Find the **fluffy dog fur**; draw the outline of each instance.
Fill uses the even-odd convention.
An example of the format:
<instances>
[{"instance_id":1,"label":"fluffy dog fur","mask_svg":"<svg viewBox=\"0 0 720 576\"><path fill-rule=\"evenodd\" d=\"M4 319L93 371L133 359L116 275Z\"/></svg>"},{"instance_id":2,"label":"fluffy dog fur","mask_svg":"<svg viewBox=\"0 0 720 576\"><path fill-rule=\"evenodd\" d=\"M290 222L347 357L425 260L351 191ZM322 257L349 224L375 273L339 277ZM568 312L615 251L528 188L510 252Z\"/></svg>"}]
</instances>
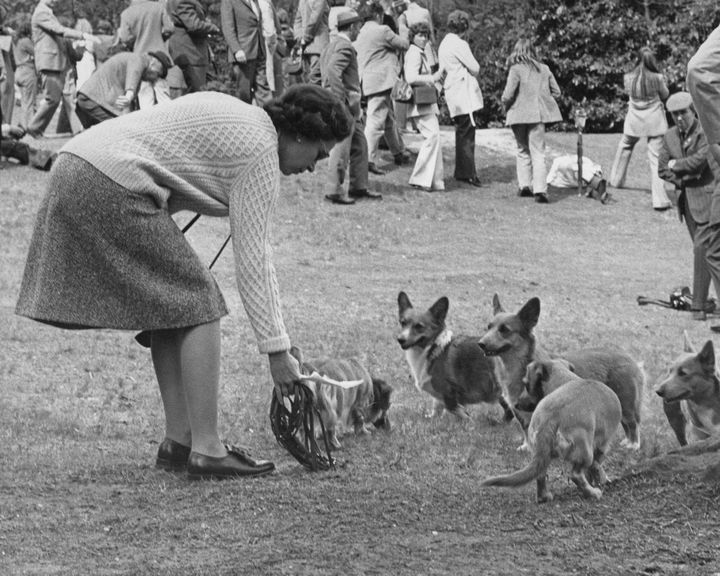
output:
<instances>
[{"instance_id":1,"label":"fluffy dog fur","mask_svg":"<svg viewBox=\"0 0 720 576\"><path fill-rule=\"evenodd\" d=\"M536 343L533 330L537 324L540 312L540 299L532 298L515 314L505 312L496 294L493 300L494 316L479 343L487 355L497 355L504 363L507 375L506 386L507 401L513 408L524 388L523 382L528 364L534 360L546 361L551 359L550 355ZM636 450L640 447L639 429L642 394L645 379L643 370L625 351L613 348L598 347L578 350L563 356L581 378L603 382L617 395L622 407L622 424L626 437L622 444ZM525 434L527 417L517 414ZM521 449L527 446L527 438Z\"/></svg>"},{"instance_id":2,"label":"fluffy dog fur","mask_svg":"<svg viewBox=\"0 0 720 576\"><path fill-rule=\"evenodd\" d=\"M720 380L717 375L713 342L709 339L698 353L685 331L684 338L684 352L673 363L666 378L657 384L655 391L663 400L663 408L680 445L687 445L688 422L691 439L702 440L720 433Z\"/></svg>"},{"instance_id":3,"label":"fluffy dog fur","mask_svg":"<svg viewBox=\"0 0 720 576\"><path fill-rule=\"evenodd\" d=\"M558 455L572 464L571 478L585 497L599 499L602 493L601 488L608 480L602 467L602 463L621 418L621 407L617 396L606 386L600 382L588 380L574 380L563 385L540 400L532 415L528 431L529 444L533 455L527 467L509 475L493 477L485 480L481 485L515 487L537 480L537 502L542 503L553 499L553 495L547 488L547 470L552 459ZM591 481L599 487L592 487Z\"/></svg>"},{"instance_id":4,"label":"fluffy dog fur","mask_svg":"<svg viewBox=\"0 0 720 576\"><path fill-rule=\"evenodd\" d=\"M445 409L461 417L467 417L466 405L480 403L499 403L504 409L506 419L512 419L512 412L503 397L498 370L503 370L495 358L488 358L477 344L477 336L454 336L445 323L450 303L446 297L441 297L427 311L420 311L414 308L405 292L400 292L398 296L400 331L396 339L403 350L413 375L416 388L427 393L434 398L433 415L440 415Z\"/></svg>"},{"instance_id":5,"label":"fluffy dog fur","mask_svg":"<svg viewBox=\"0 0 720 576\"><path fill-rule=\"evenodd\" d=\"M314 394L316 405L328 434L331 446L336 449L342 448L337 434L351 429L357 434L366 434L371 431L366 427L371 424L378 428L389 430L391 426L388 416L392 387L383 380L372 377L364 365L358 359L323 359L305 362L300 348L293 347L290 352L300 362L302 374L310 374L315 371L320 374L339 381L362 380L362 384L356 387L346 389L326 384L308 383ZM320 434L320 425L316 423L316 431Z\"/></svg>"}]
</instances>

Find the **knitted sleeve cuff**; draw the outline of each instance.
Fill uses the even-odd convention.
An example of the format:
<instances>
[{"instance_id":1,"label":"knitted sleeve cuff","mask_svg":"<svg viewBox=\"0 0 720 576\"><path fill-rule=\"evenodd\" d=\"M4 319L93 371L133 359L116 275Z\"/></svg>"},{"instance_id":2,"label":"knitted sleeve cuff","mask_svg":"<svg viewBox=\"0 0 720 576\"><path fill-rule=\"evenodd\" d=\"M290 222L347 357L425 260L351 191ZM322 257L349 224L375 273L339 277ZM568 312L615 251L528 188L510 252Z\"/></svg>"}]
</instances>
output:
<instances>
[{"instance_id":1,"label":"knitted sleeve cuff","mask_svg":"<svg viewBox=\"0 0 720 576\"><path fill-rule=\"evenodd\" d=\"M289 350L291 346L290 339L287 334L283 334L283 335L261 341L258 344L259 352L262 354L267 354Z\"/></svg>"}]
</instances>

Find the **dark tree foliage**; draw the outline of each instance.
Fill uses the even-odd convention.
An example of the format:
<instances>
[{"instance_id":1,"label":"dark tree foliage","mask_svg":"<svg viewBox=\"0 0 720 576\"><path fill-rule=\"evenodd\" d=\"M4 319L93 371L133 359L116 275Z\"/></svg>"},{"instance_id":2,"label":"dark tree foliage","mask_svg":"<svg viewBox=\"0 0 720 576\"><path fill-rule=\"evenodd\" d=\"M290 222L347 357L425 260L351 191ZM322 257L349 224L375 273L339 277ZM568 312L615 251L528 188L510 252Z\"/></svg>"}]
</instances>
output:
<instances>
[{"instance_id":1,"label":"dark tree foliage","mask_svg":"<svg viewBox=\"0 0 720 576\"><path fill-rule=\"evenodd\" d=\"M580 0L572 1L542 0L469 2L462 0L440 0L433 13L440 37L444 35L446 15L455 8L465 9L472 14L475 22L469 39L475 55L481 65L480 83L485 99L485 109L477 116L481 123L491 126L503 124L504 116L500 100L507 73L505 61L517 39L523 36L533 38L543 60L553 71L563 91L559 104L565 120L572 125L573 110L580 105L589 112L588 129L595 131L616 131L621 129L627 103L622 86L622 75L633 68L639 48L649 46L654 50L672 91L683 89L688 60L707 36L720 22L720 7L715 0Z\"/></svg>"}]
</instances>

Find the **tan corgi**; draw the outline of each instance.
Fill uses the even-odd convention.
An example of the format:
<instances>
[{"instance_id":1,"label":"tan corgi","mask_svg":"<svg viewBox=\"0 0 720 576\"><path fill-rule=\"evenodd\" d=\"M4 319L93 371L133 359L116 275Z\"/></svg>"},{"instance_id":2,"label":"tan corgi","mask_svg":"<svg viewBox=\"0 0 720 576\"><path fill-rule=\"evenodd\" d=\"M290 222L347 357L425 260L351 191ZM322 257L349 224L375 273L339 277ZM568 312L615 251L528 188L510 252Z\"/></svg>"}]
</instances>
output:
<instances>
[{"instance_id":1,"label":"tan corgi","mask_svg":"<svg viewBox=\"0 0 720 576\"><path fill-rule=\"evenodd\" d=\"M573 372L571 364L562 358L542 361L538 360L529 363L524 380L524 389L515 405L518 409L528 412L533 412L542 398L546 396L568 382L575 380L583 380Z\"/></svg>"},{"instance_id":2,"label":"tan corgi","mask_svg":"<svg viewBox=\"0 0 720 576\"><path fill-rule=\"evenodd\" d=\"M406 293L400 291L398 298L400 332L397 336L398 343L405 352L406 359L411 370L416 388L434 397L433 415L437 416L446 410L460 417L467 417L467 405L479 403L499 403L503 408L506 420L512 419L513 413L503 397L500 382L502 367L496 359L487 357L477 344L477 336L454 335L445 325L450 301L445 297L439 298L428 310L422 311L415 309Z\"/></svg>"},{"instance_id":3,"label":"tan corgi","mask_svg":"<svg viewBox=\"0 0 720 576\"><path fill-rule=\"evenodd\" d=\"M308 375L316 372L333 380L342 381L363 380L361 385L350 388L343 388L327 384L307 382L315 397L315 402L328 435L331 447L338 450L342 447L337 435L351 429L357 434L366 434L371 431L366 427L371 424L375 427L389 431L391 427L388 415L392 387L383 380L372 377L365 366L358 359L333 359L329 358L309 361L305 360L299 347L292 347L290 352L300 363L302 373ZM321 434L321 428L317 422L315 428L317 434Z\"/></svg>"},{"instance_id":4,"label":"tan corgi","mask_svg":"<svg viewBox=\"0 0 720 576\"><path fill-rule=\"evenodd\" d=\"M687 429L689 420L689 430L692 440L702 440L720 434L720 380L716 369L715 354L713 342L708 340L699 353L690 341L687 332L684 332L684 353L674 361L667 376L657 384L655 391L663 400L663 408L671 426L681 446L687 445Z\"/></svg>"},{"instance_id":5,"label":"tan corgi","mask_svg":"<svg viewBox=\"0 0 720 576\"><path fill-rule=\"evenodd\" d=\"M577 379L566 383L540 400L532 414L528 431L528 440L533 459L524 469L508 475L492 477L482 482L482 486L495 486L516 487L537 480L537 502L542 503L552 500L553 496L547 487L547 470L552 459L559 456L572 464L571 478L585 497L599 499L602 493L601 487L607 482L607 476L601 466L621 419L621 407L617 396L605 385L597 381Z\"/></svg>"},{"instance_id":6,"label":"tan corgi","mask_svg":"<svg viewBox=\"0 0 720 576\"><path fill-rule=\"evenodd\" d=\"M529 363L535 360L548 361L552 357L537 344L533 332L540 315L540 299L533 297L515 314L505 312L496 293L493 299L494 316L479 343L487 355L498 355L505 366L507 377L505 384L508 403L517 411L515 405L524 388L523 380ZM639 430L642 395L645 379L644 373L640 366L623 350L607 347L597 347L575 351L562 356L572 365L574 373L582 378L602 382L615 392L622 406L622 424L626 437L622 444L633 449L639 449L640 443ZM522 424L528 420L519 415L518 420ZM521 447L526 447L527 441Z\"/></svg>"}]
</instances>

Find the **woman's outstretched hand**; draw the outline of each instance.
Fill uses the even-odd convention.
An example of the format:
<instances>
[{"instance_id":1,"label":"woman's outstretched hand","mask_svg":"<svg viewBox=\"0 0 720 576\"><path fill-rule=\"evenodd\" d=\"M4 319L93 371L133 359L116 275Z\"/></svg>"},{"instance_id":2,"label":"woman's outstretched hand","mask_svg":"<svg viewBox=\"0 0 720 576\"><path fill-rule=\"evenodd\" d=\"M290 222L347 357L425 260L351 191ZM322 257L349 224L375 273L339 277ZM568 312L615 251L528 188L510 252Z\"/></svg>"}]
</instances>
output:
<instances>
[{"instance_id":1,"label":"woman's outstretched hand","mask_svg":"<svg viewBox=\"0 0 720 576\"><path fill-rule=\"evenodd\" d=\"M293 384L299 381L301 376L299 362L287 351L268 354L271 374L275 388L281 393L286 395L292 392Z\"/></svg>"}]
</instances>

